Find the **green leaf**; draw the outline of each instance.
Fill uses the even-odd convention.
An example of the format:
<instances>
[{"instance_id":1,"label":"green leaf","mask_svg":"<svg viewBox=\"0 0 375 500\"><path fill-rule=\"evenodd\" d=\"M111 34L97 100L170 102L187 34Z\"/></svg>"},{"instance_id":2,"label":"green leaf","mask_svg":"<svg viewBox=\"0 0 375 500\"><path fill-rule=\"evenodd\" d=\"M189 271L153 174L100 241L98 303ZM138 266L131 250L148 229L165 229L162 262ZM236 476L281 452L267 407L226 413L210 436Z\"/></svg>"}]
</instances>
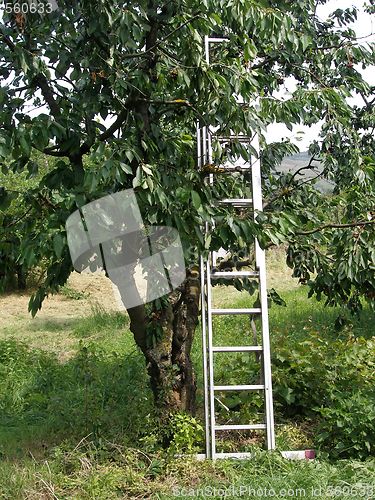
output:
<instances>
[{"instance_id":1,"label":"green leaf","mask_svg":"<svg viewBox=\"0 0 375 500\"><path fill-rule=\"evenodd\" d=\"M132 184L134 189L135 188L141 186L142 182L142 171L140 167L138 167L136 172L136 176L134 178Z\"/></svg>"},{"instance_id":2,"label":"green leaf","mask_svg":"<svg viewBox=\"0 0 375 500\"><path fill-rule=\"evenodd\" d=\"M120 165L121 170L128 174L132 174L132 170L130 166L125 163L121 162L120 161L119 167Z\"/></svg>"},{"instance_id":3,"label":"green leaf","mask_svg":"<svg viewBox=\"0 0 375 500\"><path fill-rule=\"evenodd\" d=\"M145 165L147 164L142 164L141 166L143 171L147 174L151 176L153 175L153 173L150 167L151 166Z\"/></svg>"},{"instance_id":4,"label":"green leaf","mask_svg":"<svg viewBox=\"0 0 375 500\"><path fill-rule=\"evenodd\" d=\"M20 145L23 152L26 157L29 157L31 150L31 146L29 137L28 137L24 134L20 134L19 139Z\"/></svg>"},{"instance_id":5,"label":"green leaf","mask_svg":"<svg viewBox=\"0 0 375 500\"><path fill-rule=\"evenodd\" d=\"M205 245L204 245L207 250L209 249L211 244L212 236L210 233L205 239Z\"/></svg>"},{"instance_id":6,"label":"green leaf","mask_svg":"<svg viewBox=\"0 0 375 500\"><path fill-rule=\"evenodd\" d=\"M128 150L124 152L126 153L125 154L130 163L133 161L134 157L134 155L132 151Z\"/></svg>"},{"instance_id":7,"label":"green leaf","mask_svg":"<svg viewBox=\"0 0 375 500\"><path fill-rule=\"evenodd\" d=\"M195 209L198 211L202 205L201 199L199 195L196 191L193 190L191 193L192 202Z\"/></svg>"},{"instance_id":8,"label":"green leaf","mask_svg":"<svg viewBox=\"0 0 375 500\"><path fill-rule=\"evenodd\" d=\"M53 238L53 245L54 251L58 259L61 259L65 244L65 238L59 233L60 234L56 234Z\"/></svg>"}]
</instances>

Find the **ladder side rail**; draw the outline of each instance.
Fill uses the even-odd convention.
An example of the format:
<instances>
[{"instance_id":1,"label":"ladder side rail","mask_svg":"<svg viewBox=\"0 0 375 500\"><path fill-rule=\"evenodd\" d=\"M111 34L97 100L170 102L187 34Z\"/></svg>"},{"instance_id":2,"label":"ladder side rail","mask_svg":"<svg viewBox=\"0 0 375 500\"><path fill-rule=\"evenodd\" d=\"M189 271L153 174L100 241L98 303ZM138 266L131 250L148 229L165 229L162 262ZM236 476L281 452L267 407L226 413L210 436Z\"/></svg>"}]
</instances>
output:
<instances>
[{"instance_id":1,"label":"ladder side rail","mask_svg":"<svg viewBox=\"0 0 375 500\"><path fill-rule=\"evenodd\" d=\"M207 163L212 165L213 161L213 156L212 139L212 135L209 127L208 126L206 130L207 136ZM214 251L211 252L212 258L212 266L215 267L217 262L218 252ZM209 182L208 180L209 185L213 185L214 183L214 176L211 172L211 174L209 174ZM212 229L214 228L214 222L212 222L211 230Z\"/></svg>"},{"instance_id":2,"label":"ladder side rail","mask_svg":"<svg viewBox=\"0 0 375 500\"><path fill-rule=\"evenodd\" d=\"M202 362L203 372L204 394L204 405L205 427L205 439L206 457L209 458L211 454L210 445L210 417L209 394L209 385L207 354L208 354L207 347L207 326L206 295L205 270L205 266L203 256L200 256L200 268L201 290L201 313L202 335Z\"/></svg>"},{"instance_id":3,"label":"ladder side rail","mask_svg":"<svg viewBox=\"0 0 375 500\"><path fill-rule=\"evenodd\" d=\"M205 427L205 437L206 457L210 457L210 438L209 415L209 401L208 378L207 353L207 327L206 304L206 295L205 272L204 260L202 256L200 258L200 271L201 293L201 317L202 339L202 365L203 373L204 395L204 405ZM202 131L199 122L197 122L197 146L198 168L202 168L203 163L202 152Z\"/></svg>"},{"instance_id":4,"label":"ladder side rail","mask_svg":"<svg viewBox=\"0 0 375 500\"><path fill-rule=\"evenodd\" d=\"M255 245L255 250L256 262L259 272L259 280L262 326L263 354L264 383L265 387L265 409L267 424L267 446L269 450L275 449L275 437L273 407L272 380L271 366L270 345L267 288L266 267L265 252L260 246L256 238ZM253 164L252 171L253 204L254 210L254 218L256 218L256 211L263 211L260 161L259 154L259 140L257 135L253 141L253 145L258 153L258 157Z\"/></svg>"},{"instance_id":5,"label":"ladder side rail","mask_svg":"<svg viewBox=\"0 0 375 500\"><path fill-rule=\"evenodd\" d=\"M210 251L206 263L206 275L207 297L207 328L208 354L209 386L210 436L210 455L211 459L215 460L216 450L215 417L215 405L214 382L213 336L212 313L212 294L211 271L211 266L210 257L214 260L216 260L215 255ZM204 156L205 164L208 164L212 162L212 142L209 127L206 125L203 130L205 155ZM210 40L208 36L205 36L205 54L207 66L210 64L210 56L209 52L210 46ZM209 177L209 184L212 185L214 181L212 173ZM206 224L206 233L209 228Z\"/></svg>"},{"instance_id":6,"label":"ladder side rail","mask_svg":"<svg viewBox=\"0 0 375 500\"><path fill-rule=\"evenodd\" d=\"M214 380L213 337L212 312L212 295L211 272L211 266L210 259L207 259L206 264L206 274L207 296L207 311L208 355L209 385L210 428L210 458L214 460L216 453L215 419L215 407Z\"/></svg>"},{"instance_id":7,"label":"ladder side rail","mask_svg":"<svg viewBox=\"0 0 375 500\"><path fill-rule=\"evenodd\" d=\"M204 38L205 52L205 57L207 65L211 64L210 63L209 46L210 43L212 39L206 35Z\"/></svg>"}]
</instances>

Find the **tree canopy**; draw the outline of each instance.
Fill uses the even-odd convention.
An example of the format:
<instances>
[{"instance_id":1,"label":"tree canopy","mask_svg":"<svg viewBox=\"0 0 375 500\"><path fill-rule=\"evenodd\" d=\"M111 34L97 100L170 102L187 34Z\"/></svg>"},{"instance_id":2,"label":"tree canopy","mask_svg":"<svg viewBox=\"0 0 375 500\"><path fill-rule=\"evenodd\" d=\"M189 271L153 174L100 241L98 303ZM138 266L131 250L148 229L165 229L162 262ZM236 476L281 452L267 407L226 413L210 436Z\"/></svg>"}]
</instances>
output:
<instances>
[{"instance_id":1,"label":"tree canopy","mask_svg":"<svg viewBox=\"0 0 375 500\"><path fill-rule=\"evenodd\" d=\"M103 195L131 187L135 189L145 223L177 227L184 245L187 267L193 268L201 251L223 247L239 255L256 233L263 246L286 244L287 260L295 276L310 287L310 293L326 299L328 304L344 304L354 311L360 310L363 298L374 304L375 284L375 237L374 91L359 71L374 64L374 45L357 39L350 23L358 16L358 8L338 9L327 19L319 19L316 8L326 0L275 1L271 0L81 1L58 1L59 9L48 14L4 13L0 26L1 87L0 92L0 161L5 180L0 190L2 211L1 253L12 252L13 260L27 269L45 262L47 275L29 305L34 315L47 294L66 281L72 269L64 228L67 217L77 208ZM197 170L195 131L197 123L214 127L219 135L259 133L266 208L255 224L251 213L242 212L240 217L229 207L217 207L217 199L246 196L242 173L231 177L217 174L214 188L204 183L204 173ZM315 190L313 177L278 170L281 160L298 149L288 141L266 144L264 136L267 125L276 122L293 125L322 123L321 137L310 145L310 169L319 163L315 178L327 178L336 184L330 196ZM225 148L215 143L215 166L249 152L235 141ZM204 35L227 37L227 41L214 48L209 66L204 58ZM17 190L9 180L9 171L36 180ZM215 215L217 223L211 234L204 236L200 228ZM284 84L289 77L295 80L295 90L286 97ZM363 106L349 104L348 96L361 96ZM8 243L17 234L17 245ZM372 3L365 8L372 13Z\"/></svg>"}]
</instances>

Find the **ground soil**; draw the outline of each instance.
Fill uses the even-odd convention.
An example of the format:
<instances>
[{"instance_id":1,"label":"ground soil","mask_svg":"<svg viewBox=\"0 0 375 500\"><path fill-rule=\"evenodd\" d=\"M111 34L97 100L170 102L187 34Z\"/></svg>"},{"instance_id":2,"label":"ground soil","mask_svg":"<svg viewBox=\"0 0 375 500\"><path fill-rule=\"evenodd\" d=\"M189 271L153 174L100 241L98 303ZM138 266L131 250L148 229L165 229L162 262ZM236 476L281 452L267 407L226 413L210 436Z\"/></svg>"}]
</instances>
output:
<instances>
[{"instance_id":1,"label":"ground soil","mask_svg":"<svg viewBox=\"0 0 375 500\"><path fill-rule=\"evenodd\" d=\"M78 300L73 300L63 294L50 295L44 302L41 310L33 320L36 322L51 319L63 321L79 317L90 312L93 305L98 304L107 310L119 310L119 305L114 297L114 292L110 280L101 275L83 274L79 274L74 272L69 279L67 286L76 292L84 295ZM0 324L1 328L11 325L20 320L28 320L32 318L28 312L28 304L31 292L28 291L24 293L11 293L0 296Z\"/></svg>"},{"instance_id":2,"label":"ground soil","mask_svg":"<svg viewBox=\"0 0 375 500\"><path fill-rule=\"evenodd\" d=\"M31 291L4 294L0 295L0 339L12 339L26 343L29 347L40 348L56 353L61 362L70 358L76 351L79 340L74 331L76 326L82 318L90 315L94 309L99 307L107 311L119 311L121 307L109 279L102 275L72 273L67 284L67 292L52 295L45 299L42 308L33 319L28 311L28 307Z\"/></svg>"}]
</instances>

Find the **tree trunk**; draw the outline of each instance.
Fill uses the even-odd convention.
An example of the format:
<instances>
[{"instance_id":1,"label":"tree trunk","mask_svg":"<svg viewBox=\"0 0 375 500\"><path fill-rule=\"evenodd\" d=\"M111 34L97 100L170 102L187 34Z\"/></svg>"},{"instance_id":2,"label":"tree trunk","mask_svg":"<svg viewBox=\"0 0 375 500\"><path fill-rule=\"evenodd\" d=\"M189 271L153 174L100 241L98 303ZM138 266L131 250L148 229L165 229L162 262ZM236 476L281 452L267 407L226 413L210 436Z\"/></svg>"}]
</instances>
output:
<instances>
[{"instance_id":1,"label":"tree trunk","mask_svg":"<svg viewBox=\"0 0 375 500\"><path fill-rule=\"evenodd\" d=\"M196 379L191 360L191 349L195 330L198 323L200 289L199 274L189 271L186 279L178 291L173 292L169 297L169 302L161 311L152 312L150 316L146 316L146 307L142 305L128 310L131 321L130 328L138 345L144 355L156 406L164 412L182 410L194 414L195 410Z\"/></svg>"},{"instance_id":2,"label":"tree trunk","mask_svg":"<svg viewBox=\"0 0 375 500\"><path fill-rule=\"evenodd\" d=\"M130 327L136 342L144 355L156 405L164 411L183 410L193 414L195 410L196 381L190 355L194 334L198 321L200 286L198 273L188 271L186 279L179 289L170 294L166 305L162 308L155 307L148 316L149 305L144 305L128 309L131 322ZM143 72L153 83L157 84L157 76L155 70L158 58L157 48L159 24L159 3L153 0L148 0L149 30L147 34L145 46L148 56L141 65ZM147 164L149 151L143 145L142 140L145 134L152 137L151 122L157 120L155 113L151 114L150 109L151 91L141 92L135 90L131 96L135 103L135 112L139 119L139 138L140 148L143 152L143 160ZM134 169L139 165L135 164Z\"/></svg>"},{"instance_id":3,"label":"tree trunk","mask_svg":"<svg viewBox=\"0 0 375 500\"><path fill-rule=\"evenodd\" d=\"M17 289L21 291L27 290L26 289L26 274L22 267L22 266L17 265L16 269L17 279Z\"/></svg>"}]
</instances>

